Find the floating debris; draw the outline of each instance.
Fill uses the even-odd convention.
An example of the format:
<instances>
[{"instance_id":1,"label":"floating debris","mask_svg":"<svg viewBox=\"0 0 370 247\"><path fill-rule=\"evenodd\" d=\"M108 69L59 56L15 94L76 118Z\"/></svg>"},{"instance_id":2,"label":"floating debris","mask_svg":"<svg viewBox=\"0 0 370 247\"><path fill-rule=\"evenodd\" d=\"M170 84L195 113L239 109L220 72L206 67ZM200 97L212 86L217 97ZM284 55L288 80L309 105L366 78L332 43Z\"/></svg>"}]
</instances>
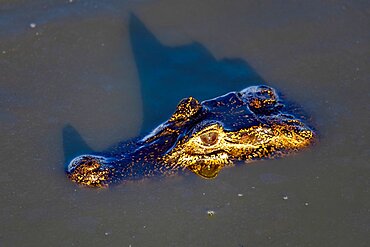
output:
<instances>
[{"instance_id":1,"label":"floating debris","mask_svg":"<svg viewBox=\"0 0 370 247\"><path fill-rule=\"evenodd\" d=\"M307 206L310 204L307 202L305 202L304 205Z\"/></svg>"},{"instance_id":2,"label":"floating debris","mask_svg":"<svg viewBox=\"0 0 370 247\"><path fill-rule=\"evenodd\" d=\"M208 210L207 213L208 216L211 217L215 215L215 211L211 210Z\"/></svg>"},{"instance_id":3,"label":"floating debris","mask_svg":"<svg viewBox=\"0 0 370 247\"><path fill-rule=\"evenodd\" d=\"M288 200L288 196L283 196L283 200Z\"/></svg>"},{"instance_id":4,"label":"floating debris","mask_svg":"<svg viewBox=\"0 0 370 247\"><path fill-rule=\"evenodd\" d=\"M243 195L244 194L240 193L239 192L238 197L243 197Z\"/></svg>"},{"instance_id":5,"label":"floating debris","mask_svg":"<svg viewBox=\"0 0 370 247\"><path fill-rule=\"evenodd\" d=\"M36 23L30 23L30 28L35 28L36 27Z\"/></svg>"}]
</instances>

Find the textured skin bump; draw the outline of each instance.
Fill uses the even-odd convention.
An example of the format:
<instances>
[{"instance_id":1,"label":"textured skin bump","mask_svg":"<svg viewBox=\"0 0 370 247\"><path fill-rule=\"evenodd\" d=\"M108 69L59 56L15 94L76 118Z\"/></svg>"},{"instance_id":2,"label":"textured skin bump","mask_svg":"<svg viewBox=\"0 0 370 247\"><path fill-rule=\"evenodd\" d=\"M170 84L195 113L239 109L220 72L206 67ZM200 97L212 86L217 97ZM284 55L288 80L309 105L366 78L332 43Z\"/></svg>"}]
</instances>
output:
<instances>
[{"instance_id":1,"label":"textured skin bump","mask_svg":"<svg viewBox=\"0 0 370 247\"><path fill-rule=\"evenodd\" d=\"M119 145L111 150L104 152L79 156L72 160L67 169L68 178L79 184L90 187L104 187L130 180L135 180L155 176L167 176L177 174L183 171L190 171L204 178L215 178L223 168L231 166L237 161L245 161L281 157L305 148L314 142L316 136L313 130L301 120L301 116L294 116L273 88L263 85L249 87L239 92L231 92L213 99L200 102L192 97L181 100L172 116L145 137ZM122 148L123 144L126 148Z\"/></svg>"}]
</instances>

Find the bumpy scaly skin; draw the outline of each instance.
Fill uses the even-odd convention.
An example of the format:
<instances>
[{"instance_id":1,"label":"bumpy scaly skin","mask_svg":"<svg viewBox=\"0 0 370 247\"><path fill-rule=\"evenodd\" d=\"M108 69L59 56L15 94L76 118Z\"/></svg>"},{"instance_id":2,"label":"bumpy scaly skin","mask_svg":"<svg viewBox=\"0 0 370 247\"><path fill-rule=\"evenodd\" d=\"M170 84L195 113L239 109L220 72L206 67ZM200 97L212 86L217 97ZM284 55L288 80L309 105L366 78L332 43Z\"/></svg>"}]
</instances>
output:
<instances>
[{"instance_id":1,"label":"bumpy scaly skin","mask_svg":"<svg viewBox=\"0 0 370 247\"><path fill-rule=\"evenodd\" d=\"M81 156L74 159L74 163L79 165L73 168L73 172L69 176L74 182L85 185L91 187L105 187L108 185L104 182L108 180L109 173L109 169L101 169L101 161L102 161L99 157Z\"/></svg>"},{"instance_id":2,"label":"bumpy scaly skin","mask_svg":"<svg viewBox=\"0 0 370 247\"><path fill-rule=\"evenodd\" d=\"M312 132L304 130L300 133L296 133L295 130L287 130L290 126L285 126L275 125L270 127L264 126L254 126L247 129L242 129L237 132L227 132L219 124L214 124L206 129L204 133L207 135L207 132L217 133L218 137L218 142L211 146L203 145L201 140L202 132L196 135L188 141L180 144L172 151L160 160L165 164L170 164L170 166L183 167L187 167L195 173L206 178L214 178L223 167L231 165L237 160L243 160L247 161L255 159L270 158L287 154L288 152L298 150L308 145L313 136Z\"/></svg>"},{"instance_id":3,"label":"bumpy scaly skin","mask_svg":"<svg viewBox=\"0 0 370 247\"><path fill-rule=\"evenodd\" d=\"M297 151L310 145L315 139L315 133L298 118L285 111L290 108L285 106L274 89L267 86L253 86L238 92L234 92L200 103L195 99L191 97L181 100L171 118L156 128L152 133L140 140L131 144L134 148L124 154L113 151L95 155L83 155L75 158L69 165L67 171L69 178L79 184L91 187L104 187L124 181L143 178L158 175L172 175L184 170L189 170L205 178L215 178L222 168L233 165L235 161L247 161L278 157Z\"/></svg>"}]
</instances>

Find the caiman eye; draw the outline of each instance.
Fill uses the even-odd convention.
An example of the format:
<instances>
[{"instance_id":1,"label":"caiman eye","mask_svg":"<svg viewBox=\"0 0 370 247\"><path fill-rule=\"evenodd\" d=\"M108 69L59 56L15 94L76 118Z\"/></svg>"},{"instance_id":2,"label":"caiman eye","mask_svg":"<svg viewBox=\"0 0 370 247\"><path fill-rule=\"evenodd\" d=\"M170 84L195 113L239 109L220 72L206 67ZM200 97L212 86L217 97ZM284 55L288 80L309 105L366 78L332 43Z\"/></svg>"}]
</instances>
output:
<instances>
[{"instance_id":1,"label":"caiman eye","mask_svg":"<svg viewBox=\"0 0 370 247\"><path fill-rule=\"evenodd\" d=\"M200 137L200 138L204 145L209 146L211 146L217 143L218 139L218 133L216 132L209 132L202 134Z\"/></svg>"}]
</instances>

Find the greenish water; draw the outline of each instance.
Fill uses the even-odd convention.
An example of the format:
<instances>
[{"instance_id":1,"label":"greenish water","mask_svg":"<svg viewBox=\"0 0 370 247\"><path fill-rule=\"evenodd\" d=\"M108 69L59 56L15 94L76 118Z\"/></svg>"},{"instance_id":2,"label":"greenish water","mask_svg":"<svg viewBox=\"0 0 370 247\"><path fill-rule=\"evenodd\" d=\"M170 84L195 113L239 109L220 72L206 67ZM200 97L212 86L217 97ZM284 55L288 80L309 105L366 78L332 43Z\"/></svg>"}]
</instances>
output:
<instances>
[{"instance_id":1,"label":"greenish water","mask_svg":"<svg viewBox=\"0 0 370 247\"><path fill-rule=\"evenodd\" d=\"M0 246L281 246L368 246L370 223L369 105L370 5L364 1L299 2L291 1L182 1L53 1L0 1L0 152L1 156L0 191ZM65 161L62 131L66 125L72 125L93 149L102 150L118 142L138 135L159 121L165 120L178 98L189 96L186 88L194 88L198 98L216 96L225 91L243 89L243 81L233 75L240 72L241 78L262 78L284 93L287 98L300 104L311 116L320 138L317 144L308 150L283 159L255 162L250 165L226 169L213 181L191 176L146 180L107 190L91 190L78 188L64 176ZM152 64L138 63L138 50L146 47L145 54L150 54L152 48L146 44L133 50L133 28L129 23L134 13L161 46L160 53L151 56ZM163 54L192 54L177 60L159 60ZM151 81L161 82L175 78L178 74L179 79L168 85L150 88ZM193 65L180 72L167 65L171 62L177 66L184 61ZM212 65L208 74L203 70L195 70L205 64ZM234 65L238 68L234 73L220 73L224 70L229 72ZM229 77L234 80L222 82L215 79ZM195 42L199 45L189 47L190 53L184 47ZM247 68L253 69L253 74L243 74ZM189 78L188 87L184 87L184 77ZM207 79L212 80L208 86L201 87ZM157 66L157 70L149 70L145 67ZM207 211L216 212L211 218ZM212 77L213 72L223 76ZM151 106L156 113L150 115Z\"/></svg>"}]
</instances>

